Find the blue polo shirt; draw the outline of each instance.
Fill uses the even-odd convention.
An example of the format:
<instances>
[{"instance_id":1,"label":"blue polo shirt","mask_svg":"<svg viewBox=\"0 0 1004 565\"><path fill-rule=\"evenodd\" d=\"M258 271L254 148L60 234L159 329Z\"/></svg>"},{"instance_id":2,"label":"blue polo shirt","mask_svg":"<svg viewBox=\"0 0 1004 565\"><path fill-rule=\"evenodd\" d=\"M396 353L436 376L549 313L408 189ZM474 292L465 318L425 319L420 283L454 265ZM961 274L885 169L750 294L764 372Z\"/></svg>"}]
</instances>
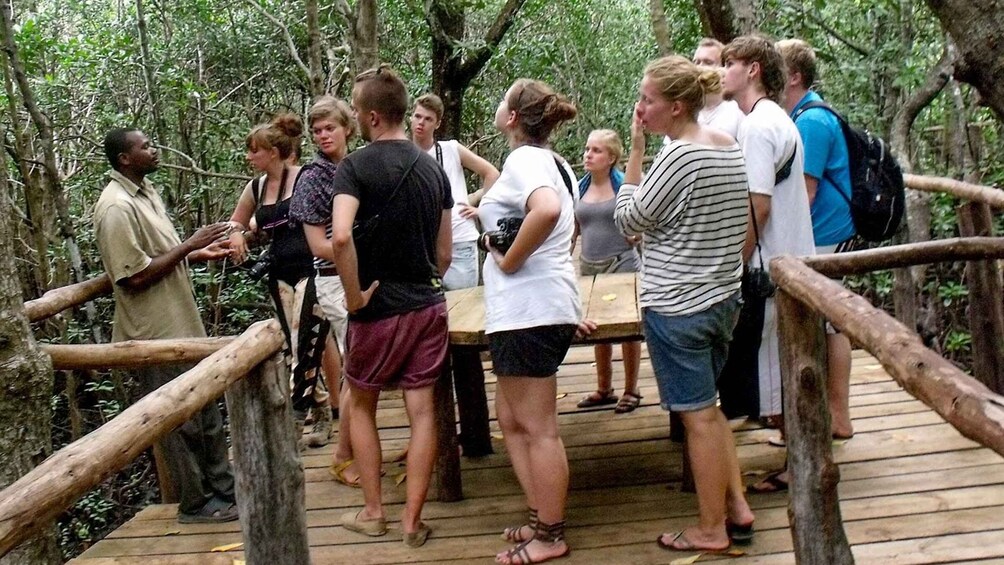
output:
<instances>
[{"instance_id":1,"label":"blue polo shirt","mask_svg":"<svg viewBox=\"0 0 1004 565\"><path fill-rule=\"evenodd\" d=\"M856 234L850 211L851 186L848 150L839 120L825 108L810 108L800 115L795 122L803 141L805 158L804 173L818 180L816 196L810 208L814 240L816 247L839 244ZM816 92L810 90L799 102L790 114L793 118L806 103L823 100Z\"/></svg>"}]
</instances>

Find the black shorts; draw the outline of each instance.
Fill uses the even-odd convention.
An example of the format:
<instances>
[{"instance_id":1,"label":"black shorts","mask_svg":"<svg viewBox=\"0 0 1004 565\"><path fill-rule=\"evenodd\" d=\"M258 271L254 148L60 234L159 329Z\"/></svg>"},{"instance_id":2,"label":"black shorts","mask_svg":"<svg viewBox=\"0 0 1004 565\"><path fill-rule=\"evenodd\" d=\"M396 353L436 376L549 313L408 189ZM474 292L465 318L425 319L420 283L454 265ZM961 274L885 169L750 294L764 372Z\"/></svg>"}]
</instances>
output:
<instances>
[{"instance_id":1,"label":"black shorts","mask_svg":"<svg viewBox=\"0 0 1004 565\"><path fill-rule=\"evenodd\" d=\"M487 336L490 351L493 363L493 372L499 377L533 377L537 378L550 377L555 375L569 348L577 327L571 324L543 326L492 333Z\"/></svg>"}]
</instances>

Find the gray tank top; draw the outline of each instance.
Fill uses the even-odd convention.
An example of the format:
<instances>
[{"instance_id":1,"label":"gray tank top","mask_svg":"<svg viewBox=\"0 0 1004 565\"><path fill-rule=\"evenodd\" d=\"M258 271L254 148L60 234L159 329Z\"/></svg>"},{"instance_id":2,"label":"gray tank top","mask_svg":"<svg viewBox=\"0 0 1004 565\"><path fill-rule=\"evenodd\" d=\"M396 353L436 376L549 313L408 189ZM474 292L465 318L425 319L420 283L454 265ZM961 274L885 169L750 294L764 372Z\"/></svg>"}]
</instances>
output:
<instances>
[{"instance_id":1,"label":"gray tank top","mask_svg":"<svg viewBox=\"0 0 1004 565\"><path fill-rule=\"evenodd\" d=\"M580 200L577 204L575 210L575 216L580 228L582 249L581 254L582 258L592 261L598 261L617 256L631 249L629 245L614 223L614 213L616 202L616 197L605 201L597 202L585 202Z\"/></svg>"}]
</instances>

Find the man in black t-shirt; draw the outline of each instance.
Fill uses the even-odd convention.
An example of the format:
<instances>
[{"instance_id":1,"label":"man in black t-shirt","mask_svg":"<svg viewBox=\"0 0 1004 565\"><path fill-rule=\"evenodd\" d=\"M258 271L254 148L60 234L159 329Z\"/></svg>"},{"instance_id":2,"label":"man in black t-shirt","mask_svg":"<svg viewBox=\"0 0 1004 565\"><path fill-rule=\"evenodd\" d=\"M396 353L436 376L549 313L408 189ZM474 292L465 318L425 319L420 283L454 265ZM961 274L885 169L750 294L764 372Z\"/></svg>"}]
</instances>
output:
<instances>
[{"instance_id":1,"label":"man in black t-shirt","mask_svg":"<svg viewBox=\"0 0 1004 565\"><path fill-rule=\"evenodd\" d=\"M387 533L380 488L381 449L375 421L376 406L381 388L402 387L412 432L407 459L407 496L401 519L404 543L414 548L423 544L430 531L420 520L429 485L437 448L432 386L438 378L447 352L447 316L441 278L449 266L452 248L451 215L453 204L448 178L435 160L412 144L405 132L404 121L408 100L404 84L389 67L383 66L358 75L351 97L363 138L371 143L346 157L335 172L332 239L336 268L344 286L349 317L345 378L350 387L351 441L361 476L365 508L341 516L344 528L375 537Z\"/></svg>"}]
</instances>

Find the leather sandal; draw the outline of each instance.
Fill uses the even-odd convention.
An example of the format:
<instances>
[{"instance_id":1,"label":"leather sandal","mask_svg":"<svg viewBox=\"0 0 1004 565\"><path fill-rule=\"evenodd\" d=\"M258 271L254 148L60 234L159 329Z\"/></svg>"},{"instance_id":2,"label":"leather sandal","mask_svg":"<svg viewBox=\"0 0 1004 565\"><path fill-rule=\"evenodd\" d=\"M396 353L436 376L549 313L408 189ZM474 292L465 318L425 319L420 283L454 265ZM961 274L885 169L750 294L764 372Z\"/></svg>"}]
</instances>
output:
<instances>
[{"instance_id":1,"label":"leather sandal","mask_svg":"<svg viewBox=\"0 0 1004 565\"><path fill-rule=\"evenodd\" d=\"M577 403L577 408L587 408L599 406L603 406L618 403L619 397L613 394L615 389L611 388L606 390L597 390L589 394Z\"/></svg>"},{"instance_id":2,"label":"leather sandal","mask_svg":"<svg viewBox=\"0 0 1004 565\"><path fill-rule=\"evenodd\" d=\"M614 410L615 413L620 414L628 413L634 411L640 404L640 402L643 397L639 394L632 392L625 392L621 397Z\"/></svg>"}]
</instances>

